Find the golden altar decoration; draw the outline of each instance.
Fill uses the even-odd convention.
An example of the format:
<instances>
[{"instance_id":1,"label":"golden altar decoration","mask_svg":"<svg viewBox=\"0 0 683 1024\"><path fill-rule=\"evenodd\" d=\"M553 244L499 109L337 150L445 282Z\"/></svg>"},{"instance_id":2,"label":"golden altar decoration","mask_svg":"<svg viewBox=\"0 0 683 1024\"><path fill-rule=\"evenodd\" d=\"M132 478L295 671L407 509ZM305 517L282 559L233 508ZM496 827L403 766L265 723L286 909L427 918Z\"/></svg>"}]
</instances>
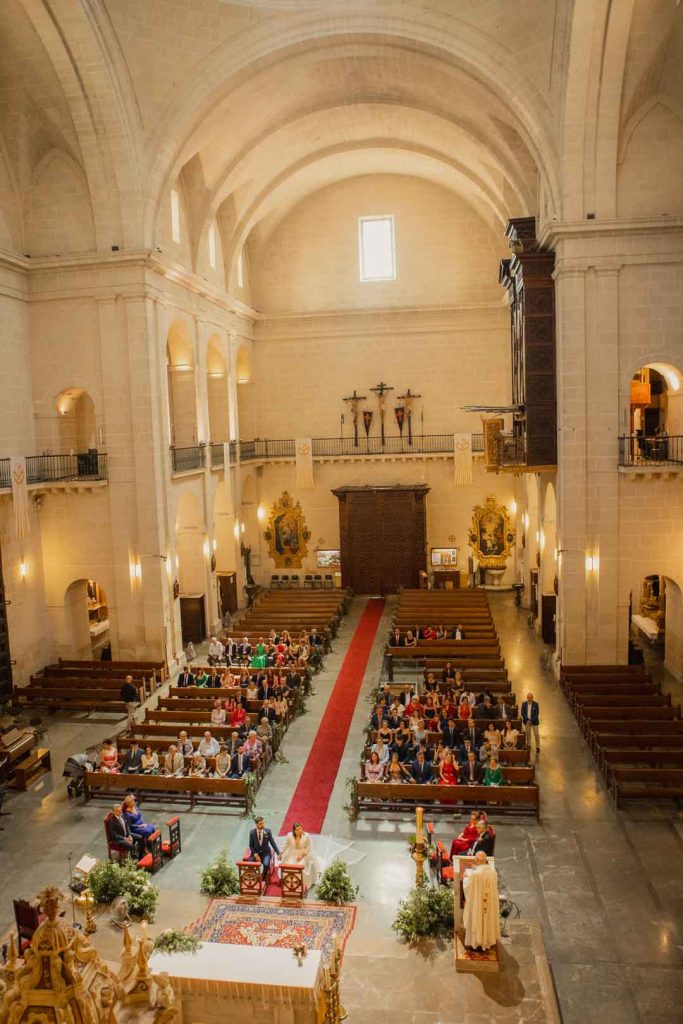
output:
<instances>
[{"instance_id":1,"label":"golden altar decoration","mask_svg":"<svg viewBox=\"0 0 683 1024\"><path fill-rule=\"evenodd\" d=\"M300 568L303 560L308 554L307 543L311 535L307 528L300 502L296 503L286 490L271 508L267 530L263 534L269 545L269 553L277 568Z\"/></svg>"},{"instance_id":2,"label":"golden altar decoration","mask_svg":"<svg viewBox=\"0 0 683 1024\"><path fill-rule=\"evenodd\" d=\"M484 504L475 506L469 536L469 544L482 569L504 569L511 552L514 537L507 508L497 503L495 496L488 495Z\"/></svg>"}]
</instances>

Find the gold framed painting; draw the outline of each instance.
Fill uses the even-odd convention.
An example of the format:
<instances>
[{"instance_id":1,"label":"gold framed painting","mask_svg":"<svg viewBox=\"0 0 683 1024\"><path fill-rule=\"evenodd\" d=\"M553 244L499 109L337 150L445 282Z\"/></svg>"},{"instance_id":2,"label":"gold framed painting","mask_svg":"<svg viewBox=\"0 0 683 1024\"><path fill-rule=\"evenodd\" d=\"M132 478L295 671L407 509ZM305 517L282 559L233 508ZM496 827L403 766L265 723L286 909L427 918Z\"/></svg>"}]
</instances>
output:
<instances>
[{"instance_id":1,"label":"gold framed painting","mask_svg":"<svg viewBox=\"0 0 683 1024\"><path fill-rule=\"evenodd\" d=\"M484 504L475 506L469 538L469 545L482 568L503 568L510 554L514 540L514 533L511 528L509 513L506 507L497 503L495 496L489 495Z\"/></svg>"},{"instance_id":2,"label":"gold framed painting","mask_svg":"<svg viewBox=\"0 0 683 1024\"><path fill-rule=\"evenodd\" d=\"M306 525L300 503L293 500L286 490L273 505L270 512L268 527L264 533L265 538L269 544L269 553L274 562L276 568L300 568L303 560L307 555L307 542L311 537Z\"/></svg>"}]
</instances>

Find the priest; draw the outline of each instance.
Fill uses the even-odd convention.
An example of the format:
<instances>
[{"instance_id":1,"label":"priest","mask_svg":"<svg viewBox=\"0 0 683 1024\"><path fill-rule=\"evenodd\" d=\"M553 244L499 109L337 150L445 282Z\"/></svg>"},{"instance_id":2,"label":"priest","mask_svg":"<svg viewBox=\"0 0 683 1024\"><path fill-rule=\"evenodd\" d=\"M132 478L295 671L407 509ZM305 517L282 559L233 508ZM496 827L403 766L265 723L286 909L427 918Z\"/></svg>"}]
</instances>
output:
<instances>
[{"instance_id":1,"label":"priest","mask_svg":"<svg viewBox=\"0 0 683 1024\"><path fill-rule=\"evenodd\" d=\"M465 898L463 921L465 929L465 947L486 950L494 946L500 937L499 902L497 871L489 862L486 853L480 851L475 854L475 867L466 872L463 879L463 887Z\"/></svg>"}]
</instances>

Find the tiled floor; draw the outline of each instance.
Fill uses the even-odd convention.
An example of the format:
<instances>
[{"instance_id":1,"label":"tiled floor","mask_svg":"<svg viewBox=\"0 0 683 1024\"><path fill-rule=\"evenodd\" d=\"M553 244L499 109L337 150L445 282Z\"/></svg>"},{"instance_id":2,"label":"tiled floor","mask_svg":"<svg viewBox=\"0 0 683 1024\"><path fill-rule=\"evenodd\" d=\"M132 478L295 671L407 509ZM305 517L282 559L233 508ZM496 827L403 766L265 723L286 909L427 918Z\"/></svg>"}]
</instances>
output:
<instances>
[{"instance_id":1,"label":"tiled floor","mask_svg":"<svg viewBox=\"0 0 683 1024\"><path fill-rule=\"evenodd\" d=\"M540 663L541 646L526 624L526 612L515 609L509 594L491 597L505 657L518 694L532 689L542 705L542 750L538 765L541 794L541 822L497 822L497 863L503 884L521 911L521 922L539 921L565 1024L639 1024L647 1019L662 1024L678 1024L683 1017L683 818L672 806L651 809L639 806L617 814L594 770L593 763L559 688ZM411 884L414 868L407 854L406 837L414 828L408 817L368 816L350 824L342 808L346 801L345 780L357 771L363 724L368 712L367 694L380 674L382 634L377 637L323 831L351 841L362 859L351 869L361 888L357 923L348 945L344 971L344 996L351 1022L382 1024L400 1013L403 1024L482 1024L500 1019L542 1020L527 945L533 930L518 933L508 948L511 959L506 984L453 973L450 948L433 949L430 956L404 948L390 929L396 904ZM0 930L10 927L12 895L33 895L44 882L66 880L68 852L103 855L102 805L67 802L60 769L67 754L103 737L111 723L85 716L78 722L51 720L49 735L55 771L27 794L10 796L0 838L0 867L3 877ZM184 923L197 916L205 903L197 892L198 872L223 845L236 857L245 845L248 823L235 815L196 811L183 814L183 856L164 868L155 880L163 892L157 927ZM294 723L282 747L289 763L275 765L258 795L258 806L276 830L283 816L362 605L355 600L309 702L309 713ZM103 919L96 940L112 952L120 938ZM149 815L163 821L163 807Z\"/></svg>"}]
</instances>

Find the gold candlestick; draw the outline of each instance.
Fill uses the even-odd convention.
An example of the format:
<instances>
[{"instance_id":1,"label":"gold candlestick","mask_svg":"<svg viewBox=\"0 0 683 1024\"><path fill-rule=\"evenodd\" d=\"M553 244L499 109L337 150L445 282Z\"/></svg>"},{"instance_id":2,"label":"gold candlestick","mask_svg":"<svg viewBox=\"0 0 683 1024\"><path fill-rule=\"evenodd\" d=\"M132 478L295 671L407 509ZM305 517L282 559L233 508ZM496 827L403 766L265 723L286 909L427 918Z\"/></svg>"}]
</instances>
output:
<instances>
[{"instance_id":1,"label":"gold candlestick","mask_svg":"<svg viewBox=\"0 0 683 1024\"><path fill-rule=\"evenodd\" d=\"M416 864L416 884L420 885L423 881L424 865L427 855L426 849L427 845L424 835L423 823L424 809L421 807L416 807L416 830L415 841L411 854Z\"/></svg>"}]
</instances>

